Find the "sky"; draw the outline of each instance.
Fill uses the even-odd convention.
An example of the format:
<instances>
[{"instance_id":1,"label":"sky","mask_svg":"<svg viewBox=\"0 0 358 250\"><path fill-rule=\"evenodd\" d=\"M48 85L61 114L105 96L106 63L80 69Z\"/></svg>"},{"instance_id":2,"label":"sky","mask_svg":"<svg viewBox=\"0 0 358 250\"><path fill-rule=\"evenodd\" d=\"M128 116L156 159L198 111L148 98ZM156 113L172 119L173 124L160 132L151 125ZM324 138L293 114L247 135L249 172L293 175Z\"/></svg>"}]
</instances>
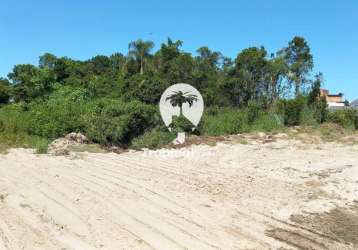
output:
<instances>
[{"instance_id":1,"label":"sky","mask_svg":"<svg viewBox=\"0 0 358 250\"><path fill-rule=\"evenodd\" d=\"M14 65L29 63L37 65L39 56L47 52L80 60L88 59L98 54L109 55L115 52L127 53L129 42L140 38L154 41L157 47L169 37L175 40L182 40L184 50L194 53L200 46L206 46L215 51L220 51L226 56L234 58L244 48L255 46L264 46L271 54L285 46L296 35L305 37L311 47L315 65L314 72L323 72L325 81L324 87L335 93L342 92L349 101L358 98L358 0L222 0L218 1L210 0L139 0L135 1L123 0L62 0L58 1L40 0L2 0L0 4L0 77L5 77L12 69Z\"/></svg>"}]
</instances>

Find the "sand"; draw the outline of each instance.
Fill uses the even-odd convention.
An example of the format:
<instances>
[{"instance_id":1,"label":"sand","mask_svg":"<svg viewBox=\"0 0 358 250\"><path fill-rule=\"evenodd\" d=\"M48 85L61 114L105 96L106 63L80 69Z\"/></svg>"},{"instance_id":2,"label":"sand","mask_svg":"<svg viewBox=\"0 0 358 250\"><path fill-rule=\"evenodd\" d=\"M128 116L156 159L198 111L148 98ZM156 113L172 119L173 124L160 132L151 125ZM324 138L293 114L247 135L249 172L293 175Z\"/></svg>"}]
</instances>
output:
<instances>
[{"instance_id":1,"label":"sand","mask_svg":"<svg viewBox=\"0 0 358 250\"><path fill-rule=\"evenodd\" d=\"M7 249L144 249L195 249L357 249L354 231L358 222L347 218L343 221L351 221L349 232L345 232L343 223L338 234L332 229L341 226L328 214L339 209L344 209L354 216L358 198L358 146L331 143L317 144L306 144L291 140L280 140L264 144L253 141L246 144L232 143L220 143L215 146L198 145L175 150L139 151L120 154L108 153L77 153L71 156L36 155L31 150L15 149L4 155L0 155L0 250Z\"/></svg>"}]
</instances>

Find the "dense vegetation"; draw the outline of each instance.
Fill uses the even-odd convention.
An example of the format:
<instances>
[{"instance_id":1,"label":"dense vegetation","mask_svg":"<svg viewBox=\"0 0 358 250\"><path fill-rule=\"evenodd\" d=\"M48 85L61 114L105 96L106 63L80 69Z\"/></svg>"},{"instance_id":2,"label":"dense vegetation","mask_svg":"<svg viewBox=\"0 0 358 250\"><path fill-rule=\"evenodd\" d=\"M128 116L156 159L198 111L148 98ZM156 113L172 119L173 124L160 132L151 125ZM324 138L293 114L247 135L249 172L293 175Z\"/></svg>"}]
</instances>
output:
<instances>
[{"instance_id":1,"label":"dense vegetation","mask_svg":"<svg viewBox=\"0 0 358 250\"><path fill-rule=\"evenodd\" d=\"M6 78L0 78L0 139L3 144L44 147L48 141L74 131L83 132L91 141L105 145L120 145L138 148L145 146L154 147L166 143L173 138L161 121L158 110L158 102L163 91L173 83L184 82L194 85L202 94L207 107L201 123L195 133L203 135L223 135L255 130L272 131L285 126L306 125L316 125L329 120L351 128L358 128L357 116L354 111L348 110L328 114L325 100L319 98L319 91L322 80L322 74L313 75L313 58L306 40L300 37L296 37L276 53L270 54L262 47L253 47L242 50L234 60L206 47L198 48L196 56L181 50L182 42L169 40L153 53L154 44L149 41L138 40L130 43L128 55L117 53L110 56L98 55L86 61L79 61L46 53L40 57L38 66L27 64L16 65Z\"/></svg>"}]
</instances>

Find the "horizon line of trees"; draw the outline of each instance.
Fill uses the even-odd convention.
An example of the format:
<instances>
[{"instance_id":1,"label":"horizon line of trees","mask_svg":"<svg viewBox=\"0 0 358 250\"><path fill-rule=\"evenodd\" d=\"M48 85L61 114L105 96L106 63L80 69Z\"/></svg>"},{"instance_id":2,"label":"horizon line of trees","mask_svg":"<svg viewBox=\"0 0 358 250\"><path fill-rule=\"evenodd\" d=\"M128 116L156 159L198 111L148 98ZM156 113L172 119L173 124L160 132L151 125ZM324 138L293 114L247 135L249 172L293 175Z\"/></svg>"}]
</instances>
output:
<instances>
[{"instance_id":1,"label":"horizon line of trees","mask_svg":"<svg viewBox=\"0 0 358 250\"><path fill-rule=\"evenodd\" d=\"M15 65L7 78L0 78L0 104L5 104L11 102L30 102L34 100L46 98L57 88L63 86L68 86L85 89L91 98L100 98L105 97L120 98L124 100L135 99L148 104L157 104L163 91L171 85L180 82L185 82L191 84L201 92L207 106L227 106L244 107L251 101L262 101L269 104L280 98L297 96L310 90L315 83L324 81L321 73L314 75L312 72L314 65L310 47L304 38L296 36L286 46L275 53L269 54L264 47L250 47L242 50L234 59L223 56L221 52L211 50L205 46L198 49L196 56L181 49L183 42L179 40L174 41L169 38L157 51L153 51L154 43L140 39L129 43L127 56L117 52L109 56L98 55L86 61L73 60L67 57L57 57L49 53L40 56L38 65L24 64Z\"/></svg>"}]
</instances>

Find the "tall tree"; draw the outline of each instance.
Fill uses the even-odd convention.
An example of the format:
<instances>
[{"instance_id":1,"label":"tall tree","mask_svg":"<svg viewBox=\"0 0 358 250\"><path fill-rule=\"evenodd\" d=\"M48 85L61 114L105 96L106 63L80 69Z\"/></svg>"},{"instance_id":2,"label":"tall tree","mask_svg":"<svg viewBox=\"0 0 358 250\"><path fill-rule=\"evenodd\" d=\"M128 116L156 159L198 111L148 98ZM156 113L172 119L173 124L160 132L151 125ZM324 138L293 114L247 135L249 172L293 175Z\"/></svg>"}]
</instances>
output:
<instances>
[{"instance_id":1,"label":"tall tree","mask_svg":"<svg viewBox=\"0 0 358 250\"><path fill-rule=\"evenodd\" d=\"M197 52L199 55L199 60L204 63L213 68L219 65L219 61L222 57L221 53L220 52L212 51L207 47L205 45L197 50Z\"/></svg>"},{"instance_id":2,"label":"tall tree","mask_svg":"<svg viewBox=\"0 0 358 250\"><path fill-rule=\"evenodd\" d=\"M268 62L268 78L269 84L267 85L268 89L268 94L270 98L271 101L277 100L280 97L284 97L282 96L286 93L288 89L286 78L288 71L288 67L286 63L284 58L279 56L277 57L272 56L270 60Z\"/></svg>"},{"instance_id":3,"label":"tall tree","mask_svg":"<svg viewBox=\"0 0 358 250\"><path fill-rule=\"evenodd\" d=\"M45 55L40 56L39 61L39 66L40 68L44 68L46 67L50 69L53 69L55 65L57 59L55 55L48 53L43 54Z\"/></svg>"},{"instance_id":4,"label":"tall tree","mask_svg":"<svg viewBox=\"0 0 358 250\"><path fill-rule=\"evenodd\" d=\"M242 97L238 99L242 103L235 103L235 105L241 105L246 104L252 99L257 100L267 94L267 82L268 68L267 66L268 62L266 56L267 56L267 52L264 47L256 48L258 47L250 47L252 48L245 49L237 55L233 78L237 78L238 79L230 82L241 85L234 88L240 91L238 94Z\"/></svg>"},{"instance_id":5,"label":"tall tree","mask_svg":"<svg viewBox=\"0 0 358 250\"><path fill-rule=\"evenodd\" d=\"M8 80L4 78L0 78L0 104L4 104L9 102L10 96L10 84Z\"/></svg>"},{"instance_id":6,"label":"tall tree","mask_svg":"<svg viewBox=\"0 0 358 250\"><path fill-rule=\"evenodd\" d=\"M129 51L128 55L133 58L140 63L140 74L143 75L144 71L144 69L145 61L150 54L150 52L153 48L154 47L154 43L151 41L144 41L141 39L140 39L136 41L132 41L129 45Z\"/></svg>"},{"instance_id":7,"label":"tall tree","mask_svg":"<svg viewBox=\"0 0 358 250\"><path fill-rule=\"evenodd\" d=\"M312 88L308 95L308 99L307 101L309 105L311 105L321 100L326 98L324 97L321 98L321 86L324 81L323 76L323 75L321 72L316 75L315 76L315 80L313 81Z\"/></svg>"},{"instance_id":8,"label":"tall tree","mask_svg":"<svg viewBox=\"0 0 358 250\"><path fill-rule=\"evenodd\" d=\"M307 76L308 76L314 65L313 62L313 56L311 55L310 48L308 44L304 38L296 36L293 40L289 42L288 46L282 49L279 53L285 60L289 68L288 77L290 82L294 83L295 87L295 93L297 97L300 93L301 89L304 84L308 82Z\"/></svg>"}]
</instances>

